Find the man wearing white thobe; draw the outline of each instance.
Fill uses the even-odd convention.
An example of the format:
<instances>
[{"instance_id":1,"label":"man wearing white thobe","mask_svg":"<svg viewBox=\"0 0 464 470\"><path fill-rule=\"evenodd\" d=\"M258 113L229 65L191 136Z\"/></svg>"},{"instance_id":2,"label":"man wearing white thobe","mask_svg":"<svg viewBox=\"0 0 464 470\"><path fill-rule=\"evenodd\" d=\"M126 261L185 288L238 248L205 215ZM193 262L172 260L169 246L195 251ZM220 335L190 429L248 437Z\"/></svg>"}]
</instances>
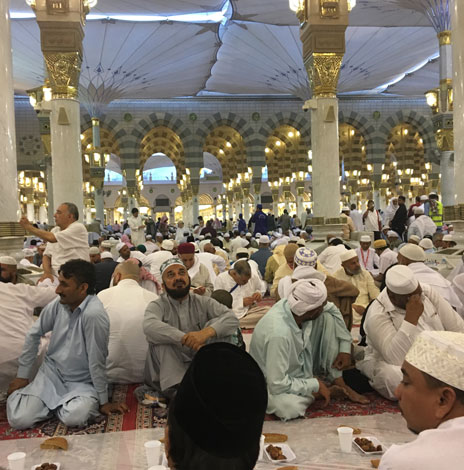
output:
<instances>
[{"instance_id":1,"label":"man wearing white thobe","mask_svg":"<svg viewBox=\"0 0 464 470\"><path fill-rule=\"evenodd\" d=\"M413 273L407 266L394 266L386 274L386 287L369 308L365 318L364 327L367 337L367 348L364 360L357 363L357 368L368 377L372 387L384 397L393 400L395 399L394 391L401 381L401 365L415 338L424 330L464 332L464 321L439 294L427 285L420 285Z\"/></svg>"},{"instance_id":2,"label":"man wearing white thobe","mask_svg":"<svg viewBox=\"0 0 464 470\"><path fill-rule=\"evenodd\" d=\"M374 276L378 275L380 261L378 256L373 248L371 248L371 239L369 235L363 235L360 239L360 246L356 250L362 270L363 269L370 272Z\"/></svg>"},{"instance_id":3,"label":"man wearing white thobe","mask_svg":"<svg viewBox=\"0 0 464 470\"><path fill-rule=\"evenodd\" d=\"M158 295L143 288L139 285L140 269L135 263L123 262L116 267L113 278L113 287L99 292L98 297L108 315L110 323L108 354L106 365L107 378L110 383L142 383L144 376L144 367L148 349L148 344L143 329L143 322L145 311L149 303L158 299Z\"/></svg>"},{"instance_id":4,"label":"man wearing white thobe","mask_svg":"<svg viewBox=\"0 0 464 470\"><path fill-rule=\"evenodd\" d=\"M128 224L130 228L131 232L131 243L136 247L141 244L145 243L145 227L142 216L138 214L140 213L137 208L133 208L131 212L132 214L128 219Z\"/></svg>"},{"instance_id":5,"label":"man wearing white thobe","mask_svg":"<svg viewBox=\"0 0 464 470\"><path fill-rule=\"evenodd\" d=\"M437 230L437 227L433 220L428 216L424 215L424 211L422 208L416 207L414 211L415 220L411 223L408 229L408 237L415 235L422 239L427 236L433 236Z\"/></svg>"}]
</instances>

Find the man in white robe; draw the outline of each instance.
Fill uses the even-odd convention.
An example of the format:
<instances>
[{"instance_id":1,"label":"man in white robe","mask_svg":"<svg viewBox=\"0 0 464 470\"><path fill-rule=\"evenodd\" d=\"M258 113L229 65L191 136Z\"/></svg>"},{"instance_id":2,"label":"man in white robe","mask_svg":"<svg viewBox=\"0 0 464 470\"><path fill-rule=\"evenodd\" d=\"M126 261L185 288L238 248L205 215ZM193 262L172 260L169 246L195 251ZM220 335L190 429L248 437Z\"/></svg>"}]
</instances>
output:
<instances>
[{"instance_id":1,"label":"man in white robe","mask_svg":"<svg viewBox=\"0 0 464 470\"><path fill-rule=\"evenodd\" d=\"M460 317L464 318L464 273L462 273L458 275L453 279L451 287L454 293L459 299L461 302L461 307L457 307L457 312L462 316Z\"/></svg>"},{"instance_id":2,"label":"man in white robe","mask_svg":"<svg viewBox=\"0 0 464 470\"><path fill-rule=\"evenodd\" d=\"M138 208L133 208L131 212L132 214L128 219L128 224L130 228L131 232L131 243L136 247L141 244L145 243L145 225L142 217L139 213Z\"/></svg>"},{"instance_id":3,"label":"man in white robe","mask_svg":"<svg viewBox=\"0 0 464 470\"><path fill-rule=\"evenodd\" d=\"M427 236L433 236L437 230L437 226L430 217L424 214L424 210L419 207L415 207L414 212L415 220L410 225L408 229L408 238L412 235L417 235L421 239Z\"/></svg>"},{"instance_id":4,"label":"man in white robe","mask_svg":"<svg viewBox=\"0 0 464 470\"><path fill-rule=\"evenodd\" d=\"M364 360L357 363L357 368L369 378L371 386L387 399L395 400L394 392L401 380L401 365L415 338L424 330L464 332L464 321L439 294L427 285L420 285L412 271L406 266L400 266L391 267L386 276L386 287L370 307L365 318L364 327L367 337L367 348Z\"/></svg>"},{"instance_id":5,"label":"man in white robe","mask_svg":"<svg viewBox=\"0 0 464 470\"><path fill-rule=\"evenodd\" d=\"M353 221L354 225L355 225L356 231L361 232L364 230L363 220L363 216L362 212L356 209L356 205L355 204L351 204L350 209L350 216Z\"/></svg>"},{"instance_id":6,"label":"man in white robe","mask_svg":"<svg viewBox=\"0 0 464 470\"><path fill-rule=\"evenodd\" d=\"M401 445L392 445L382 457L379 470L436 470L442 468L448 470L457 470L463 468L464 456L463 438L464 434L464 375L463 370L464 346L464 334L439 331L425 331L419 335L408 352L402 366L402 380L395 393L408 428L419 436L414 441Z\"/></svg>"},{"instance_id":7,"label":"man in white robe","mask_svg":"<svg viewBox=\"0 0 464 470\"><path fill-rule=\"evenodd\" d=\"M27 231L32 233L48 243L43 257L42 266L44 273L41 280L48 278L53 282L58 273L60 266L69 260L78 259L89 261L89 251L88 234L87 230L83 224L78 222L79 216L78 208L75 204L66 202L61 204L57 209L54 216L56 226L50 232L36 228L30 223L26 217L22 217L19 223Z\"/></svg>"},{"instance_id":8,"label":"man in white robe","mask_svg":"<svg viewBox=\"0 0 464 470\"><path fill-rule=\"evenodd\" d=\"M329 274L333 275L341 266L340 255L347 251L342 241L338 238L334 238L329 239L328 245L330 245L320 253L319 257L319 261L324 267L328 272Z\"/></svg>"},{"instance_id":9,"label":"man in white robe","mask_svg":"<svg viewBox=\"0 0 464 470\"><path fill-rule=\"evenodd\" d=\"M200 261L197 255L195 255L195 245L192 243L181 243L178 247L178 256L182 261L187 269L191 282L191 288L193 293L210 297L214 289L213 283L211 281L209 271Z\"/></svg>"},{"instance_id":10,"label":"man in white robe","mask_svg":"<svg viewBox=\"0 0 464 470\"><path fill-rule=\"evenodd\" d=\"M151 274L153 274L157 281L160 283L162 282L161 277L160 268L163 263L167 260L173 257L172 252L174 248L174 244L172 240L163 240L161 244L161 250L152 253L146 257L149 267Z\"/></svg>"},{"instance_id":11,"label":"man in white robe","mask_svg":"<svg viewBox=\"0 0 464 470\"><path fill-rule=\"evenodd\" d=\"M374 242L374 247L375 251L379 258L379 270L378 275L373 278L382 284L387 269L397 263L398 254L390 249L388 244L386 240L381 239Z\"/></svg>"},{"instance_id":12,"label":"man in white robe","mask_svg":"<svg viewBox=\"0 0 464 470\"><path fill-rule=\"evenodd\" d=\"M221 256L207 252L201 252L196 254L197 255L201 263L209 270L211 281L214 284L217 275L225 271L226 269L226 261Z\"/></svg>"},{"instance_id":13,"label":"man in white robe","mask_svg":"<svg viewBox=\"0 0 464 470\"><path fill-rule=\"evenodd\" d=\"M145 311L149 303L158 299L158 295L140 286L139 282L140 268L135 264L126 261L116 266L113 277L113 286L100 292L98 297L108 315L110 324L108 351L108 356L106 362L106 370L108 381L112 383L133 383L137 384L143 382L144 376L144 367L148 349L148 344L143 329L143 322Z\"/></svg>"},{"instance_id":14,"label":"man in white robe","mask_svg":"<svg viewBox=\"0 0 464 470\"><path fill-rule=\"evenodd\" d=\"M462 310L463 306L459 298L452 289L451 282L446 279L438 272L434 270L425 264L425 254L422 248L418 246L410 244L405 244L400 250L398 256L398 264L407 266L412 270L420 284L427 284L440 294L456 311Z\"/></svg>"},{"instance_id":15,"label":"man in white robe","mask_svg":"<svg viewBox=\"0 0 464 470\"><path fill-rule=\"evenodd\" d=\"M360 239L360 246L356 249L361 267L363 269L368 271L374 276L378 275L379 271L379 267L380 261L378 256L373 248L371 248L372 241L370 235L362 235Z\"/></svg>"}]
</instances>

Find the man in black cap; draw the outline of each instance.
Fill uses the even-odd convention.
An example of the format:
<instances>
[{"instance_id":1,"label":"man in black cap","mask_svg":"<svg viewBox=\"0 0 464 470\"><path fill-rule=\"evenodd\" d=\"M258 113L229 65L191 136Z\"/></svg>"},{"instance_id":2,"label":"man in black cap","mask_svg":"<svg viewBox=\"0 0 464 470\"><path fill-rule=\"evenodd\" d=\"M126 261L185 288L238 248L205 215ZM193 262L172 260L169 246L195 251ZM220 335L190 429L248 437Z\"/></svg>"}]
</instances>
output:
<instances>
[{"instance_id":1,"label":"man in black cap","mask_svg":"<svg viewBox=\"0 0 464 470\"><path fill-rule=\"evenodd\" d=\"M267 390L264 376L254 359L246 352L230 344L224 343L215 343L202 347L195 356L180 385L176 396L169 409L168 423L165 432L165 445L169 468L179 470L253 470L258 459L263 422L267 405Z\"/></svg>"}]
</instances>

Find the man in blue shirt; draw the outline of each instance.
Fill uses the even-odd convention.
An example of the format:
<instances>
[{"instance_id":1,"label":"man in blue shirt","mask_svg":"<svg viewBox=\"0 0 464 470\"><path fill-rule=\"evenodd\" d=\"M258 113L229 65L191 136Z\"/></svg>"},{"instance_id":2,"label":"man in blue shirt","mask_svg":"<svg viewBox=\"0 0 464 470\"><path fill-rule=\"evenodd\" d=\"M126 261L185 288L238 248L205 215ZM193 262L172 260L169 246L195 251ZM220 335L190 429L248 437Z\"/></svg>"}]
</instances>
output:
<instances>
[{"instance_id":1,"label":"man in blue shirt","mask_svg":"<svg viewBox=\"0 0 464 470\"><path fill-rule=\"evenodd\" d=\"M59 298L47 305L42 312L39 319L28 332L19 362L17 378L12 381L8 390L7 415L10 425L17 429L25 429L56 414L66 426L78 426L85 425L89 419L95 418L100 412L107 415L113 412L125 413L128 409L124 403L108 403L108 395L106 373L106 359L108 354L109 320L100 300L93 294L96 280L94 266L90 263L83 260L71 260L61 266L59 272L59 284L56 290ZM36 358L41 337L51 331L50 344L43 363L33 381L30 383L30 374Z\"/></svg>"},{"instance_id":2,"label":"man in blue shirt","mask_svg":"<svg viewBox=\"0 0 464 470\"><path fill-rule=\"evenodd\" d=\"M267 233L268 231L268 220L266 215L262 210L262 204L258 204L256 212L255 212L250 221L250 222L255 224L253 234L254 237L258 233L259 233L263 235Z\"/></svg>"}]
</instances>

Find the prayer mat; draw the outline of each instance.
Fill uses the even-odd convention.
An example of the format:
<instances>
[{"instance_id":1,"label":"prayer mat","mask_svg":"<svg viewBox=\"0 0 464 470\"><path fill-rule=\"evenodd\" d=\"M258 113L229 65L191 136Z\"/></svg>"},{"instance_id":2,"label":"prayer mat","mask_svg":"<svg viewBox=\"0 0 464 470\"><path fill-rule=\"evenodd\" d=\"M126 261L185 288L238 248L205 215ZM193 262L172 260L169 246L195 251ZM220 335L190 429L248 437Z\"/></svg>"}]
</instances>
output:
<instances>
[{"instance_id":1,"label":"prayer mat","mask_svg":"<svg viewBox=\"0 0 464 470\"><path fill-rule=\"evenodd\" d=\"M166 420L165 418L166 410L159 408L146 407L138 403L133 392L140 385L133 384L129 385L115 385L113 391L113 401L126 403L130 410L125 415L114 414L109 417L101 416L93 423L85 427L68 427L55 418L39 423L36 427L24 430L14 430L9 426L6 415L6 401L0 402L0 440L47 437L57 436L95 434L140 429L146 429L160 427L164 427Z\"/></svg>"},{"instance_id":2,"label":"prayer mat","mask_svg":"<svg viewBox=\"0 0 464 470\"><path fill-rule=\"evenodd\" d=\"M384 398L375 392L363 395L371 400L369 404L365 405L354 403L346 399L336 399L332 400L327 407L323 408L323 400L317 400L306 410L305 419L309 419L325 417L365 416L387 413L401 413L397 403ZM280 420L274 415L266 415L265 421Z\"/></svg>"}]
</instances>

